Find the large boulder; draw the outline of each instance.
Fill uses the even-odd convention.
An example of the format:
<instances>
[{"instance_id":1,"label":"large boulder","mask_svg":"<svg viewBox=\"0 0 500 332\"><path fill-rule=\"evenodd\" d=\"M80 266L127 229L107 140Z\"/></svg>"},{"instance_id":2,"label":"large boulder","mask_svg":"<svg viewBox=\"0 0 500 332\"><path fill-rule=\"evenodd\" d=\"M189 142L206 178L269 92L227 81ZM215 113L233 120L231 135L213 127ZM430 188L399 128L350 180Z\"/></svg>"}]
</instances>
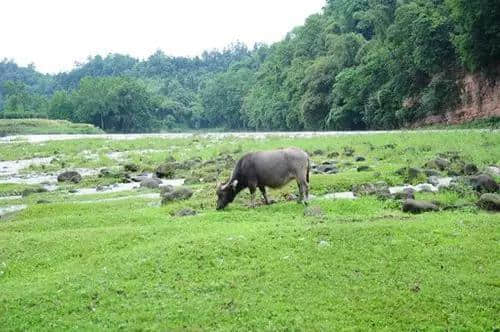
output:
<instances>
[{"instance_id":1,"label":"large boulder","mask_svg":"<svg viewBox=\"0 0 500 332\"><path fill-rule=\"evenodd\" d=\"M499 187L495 180L489 175L485 174L479 174L481 175L473 176L469 177L469 182L472 186L474 190L479 192L486 193L494 193L498 191Z\"/></svg>"},{"instance_id":2,"label":"large boulder","mask_svg":"<svg viewBox=\"0 0 500 332\"><path fill-rule=\"evenodd\" d=\"M488 210L495 211L500 211L500 195L495 193L484 193L486 194L482 194L477 204L481 208Z\"/></svg>"},{"instance_id":3,"label":"large boulder","mask_svg":"<svg viewBox=\"0 0 500 332\"><path fill-rule=\"evenodd\" d=\"M82 177L78 172L74 171L67 171L60 174L59 174L57 178L58 182L68 182L79 183L82 179Z\"/></svg>"},{"instance_id":4,"label":"large boulder","mask_svg":"<svg viewBox=\"0 0 500 332\"><path fill-rule=\"evenodd\" d=\"M162 204L166 204L173 201L180 200L184 200L188 199L193 195L193 191L190 189L186 187L174 187L173 189L165 190L162 189L161 195L162 199Z\"/></svg>"},{"instance_id":5,"label":"large boulder","mask_svg":"<svg viewBox=\"0 0 500 332\"><path fill-rule=\"evenodd\" d=\"M158 178L171 178L174 176L175 172L175 165L172 163L166 163L162 164L156 168L155 173Z\"/></svg>"},{"instance_id":6,"label":"large boulder","mask_svg":"<svg viewBox=\"0 0 500 332\"><path fill-rule=\"evenodd\" d=\"M439 210L437 206L435 204L425 201L416 200L412 199L408 199L403 203L402 210L404 212L408 212L417 214L420 213L426 212L437 211Z\"/></svg>"},{"instance_id":7,"label":"large boulder","mask_svg":"<svg viewBox=\"0 0 500 332\"><path fill-rule=\"evenodd\" d=\"M147 179L143 179L140 183L140 187L154 189L160 188L159 187L162 182L160 179L156 178L145 178Z\"/></svg>"}]
</instances>

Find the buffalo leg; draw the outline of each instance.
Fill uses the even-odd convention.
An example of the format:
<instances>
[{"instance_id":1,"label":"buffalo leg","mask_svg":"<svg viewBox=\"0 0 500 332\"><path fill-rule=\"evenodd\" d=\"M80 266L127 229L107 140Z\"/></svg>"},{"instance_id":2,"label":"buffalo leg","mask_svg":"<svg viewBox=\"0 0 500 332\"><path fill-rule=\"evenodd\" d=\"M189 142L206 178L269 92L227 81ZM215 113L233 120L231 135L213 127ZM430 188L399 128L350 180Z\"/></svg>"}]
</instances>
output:
<instances>
[{"instance_id":1,"label":"buffalo leg","mask_svg":"<svg viewBox=\"0 0 500 332\"><path fill-rule=\"evenodd\" d=\"M308 192L308 185L304 178L301 180L297 180L297 184L299 189L299 196L298 203L302 203L307 204L308 198L309 197Z\"/></svg>"},{"instance_id":2,"label":"buffalo leg","mask_svg":"<svg viewBox=\"0 0 500 332\"><path fill-rule=\"evenodd\" d=\"M259 186L259 190L260 190L264 199L266 205L269 205L270 203L267 196L265 187L263 186Z\"/></svg>"},{"instance_id":3,"label":"buffalo leg","mask_svg":"<svg viewBox=\"0 0 500 332\"><path fill-rule=\"evenodd\" d=\"M249 185L249 190L251 194L251 206L252 208L255 207L255 194L256 188L257 187Z\"/></svg>"}]
</instances>

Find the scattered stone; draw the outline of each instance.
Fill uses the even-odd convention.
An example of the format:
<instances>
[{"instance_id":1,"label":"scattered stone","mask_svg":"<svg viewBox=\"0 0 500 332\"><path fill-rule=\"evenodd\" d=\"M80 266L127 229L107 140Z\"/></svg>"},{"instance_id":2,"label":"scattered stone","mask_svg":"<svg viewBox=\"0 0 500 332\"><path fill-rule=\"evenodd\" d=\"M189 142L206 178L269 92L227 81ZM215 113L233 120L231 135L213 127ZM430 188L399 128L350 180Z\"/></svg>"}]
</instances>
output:
<instances>
[{"instance_id":1,"label":"scattered stone","mask_svg":"<svg viewBox=\"0 0 500 332\"><path fill-rule=\"evenodd\" d=\"M319 173L330 174L334 174L338 173L339 170L338 169L335 165L320 165L315 168L315 172Z\"/></svg>"},{"instance_id":2,"label":"scattered stone","mask_svg":"<svg viewBox=\"0 0 500 332\"><path fill-rule=\"evenodd\" d=\"M131 180L134 182L141 182L149 178L147 175L142 175L144 174L130 177L130 181Z\"/></svg>"},{"instance_id":3,"label":"scattered stone","mask_svg":"<svg viewBox=\"0 0 500 332\"><path fill-rule=\"evenodd\" d=\"M426 212L434 211L438 211L438 207L434 204L426 201L423 201L411 199L407 199L404 203L402 207L402 211L404 212L417 213L415 214Z\"/></svg>"},{"instance_id":4,"label":"scattered stone","mask_svg":"<svg viewBox=\"0 0 500 332\"><path fill-rule=\"evenodd\" d=\"M308 206L304 211L304 216L309 217L325 218L325 214L321 207L317 206Z\"/></svg>"},{"instance_id":5,"label":"scattered stone","mask_svg":"<svg viewBox=\"0 0 500 332\"><path fill-rule=\"evenodd\" d=\"M179 188L175 188L171 191L162 193L161 195L162 197L162 204L166 204L172 201L180 200L184 200L188 199L193 195L193 191L187 187L177 187Z\"/></svg>"},{"instance_id":6,"label":"scattered stone","mask_svg":"<svg viewBox=\"0 0 500 332\"><path fill-rule=\"evenodd\" d=\"M500 176L500 167L493 165L489 165L491 166L486 167L485 172L491 175Z\"/></svg>"},{"instance_id":7,"label":"scattered stone","mask_svg":"<svg viewBox=\"0 0 500 332\"><path fill-rule=\"evenodd\" d=\"M426 192L433 193L438 192L438 188L428 183L422 183L415 186L414 187L417 192Z\"/></svg>"},{"instance_id":8,"label":"scattered stone","mask_svg":"<svg viewBox=\"0 0 500 332\"><path fill-rule=\"evenodd\" d=\"M108 177L112 175L112 173L110 169L108 168L102 168L101 170L100 168L99 175L97 176L102 177Z\"/></svg>"},{"instance_id":9,"label":"scattered stone","mask_svg":"<svg viewBox=\"0 0 500 332\"><path fill-rule=\"evenodd\" d=\"M358 172L365 171L371 171L372 169L371 167L366 165L361 165L363 166L358 166L357 169Z\"/></svg>"},{"instance_id":10,"label":"scattered stone","mask_svg":"<svg viewBox=\"0 0 500 332\"><path fill-rule=\"evenodd\" d=\"M36 204L47 204L51 203L51 202L45 199L40 199L36 201Z\"/></svg>"},{"instance_id":11,"label":"scattered stone","mask_svg":"<svg viewBox=\"0 0 500 332\"><path fill-rule=\"evenodd\" d=\"M438 169L442 171L443 171L449 167L451 163L450 162L449 160L442 158L439 157L435 159L428 162L427 162L425 166L428 168L434 169Z\"/></svg>"},{"instance_id":12,"label":"scattered stone","mask_svg":"<svg viewBox=\"0 0 500 332\"><path fill-rule=\"evenodd\" d=\"M464 164L462 172L466 175L473 175L478 173L478 169L476 165L472 164Z\"/></svg>"},{"instance_id":13,"label":"scattered stone","mask_svg":"<svg viewBox=\"0 0 500 332\"><path fill-rule=\"evenodd\" d=\"M415 194L414 196L415 190L412 188L406 188L399 192L395 193L394 196L395 199L415 199Z\"/></svg>"},{"instance_id":14,"label":"scattered stone","mask_svg":"<svg viewBox=\"0 0 500 332\"><path fill-rule=\"evenodd\" d=\"M162 182L160 179L156 178L146 178L140 182L140 187L154 189L160 188L159 187Z\"/></svg>"},{"instance_id":15,"label":"scattered stone","mask_svg":"<svg viewBox=\"0 0 500 332\"><path fill-rule=\"evenodd\" d=\"M366 160L365 157L361 156L357 156L355 159L356 163L357 162L365 161Z\"/></svg>"},{"instance_id":16,"label":"scattered stone","mask_svg":"<svg viewBox=\"0 0 500 332\"><path fill-rule=\"evenodd\" d=\"M157 167L155 171L155 175L159 178L171 178L173 177L175 172L175 168L174 163L166 163Z\"/></svg>"},{"instance_id":17,"label":"scattered stone","mask_svg":"<svg viewBox=\"0 0 500 332\"><path fill-rule=\"evenodd\" d=\"M78 172L74 171L68 171L61 173L57 178L58 182L68 182L79 183L82 179L82 177Z\"/></svg>"},{"instance_id":18,"label":"scattered stone","mask_svg":"<svg viewBox=\"0 0 500 332\"><path fill-rule=\"evenodd\" d=\"M340 154L337 152L331 152L326 156L329 158L335 158L339 157Z\"/></svg>"},{"instance_id":19,"label":"scattered stone","mask_svg":"<svg viewBox=\"0 0 500 332\"><path fill-rule=\"evenodd\" d=\"M481 208L492 211L500 211L500 195L495 193L486 193L481 195L477 204Z\"/></svg>"},{"instance_id":20,"label":"scattered stone","mask_svg":"<svg viewBox=\"0 0 500 332\"><path fill-rule=\"evenodd\" d=\"M72 188L67 191L70 193L76 193L79 191L76 189Z\"/></svg>"},{"instance_id":21,"label":"scattered stone","mask_svg":"<svg viewBox=\"0 0 500 332\"><path fill-rule=\"evenodd\" d=\"M335 160L326 160L328 161L324 161L320 164L325 165L333 165L339 163Z\"/></svg>"},{"instance_id":22,"label":"scattered stone","mask_svg":"<svg viewBox=\"0 0 500 332\"><path fill-rule=\"evenodd\" d=\"M193 216L197 214L198 213L194 210L190 208L185 208L181 210L180 210L175 213L176 216L180 217L189 216Z\"/></svg>"},{"instance_id":23,"label":"scattered stone","mask_svg":"<svg viewBox=\"0 0 500 332\"><path fill-rule=\"evenodd\" d=\"M96 187L96 191L98 192L107 190L106 189L106 187L99 185Z\"/></svg>"},{"instance_id":24,"label":"scattered stone","mask_svg":"<svg viewBox=\"0 0 500 332\"><path fill-rule=\"evenodd\" d=\"M353 148L349 147L345 147L343 148L344 150L343 155L344 155L349 157L353 155L355 151Z\"/></svg>"},{"instance_id":25,"label":"scattered stone","mask_svg":"<svg viewBox=\"0 0 500 332\"><path fill-rule=\"evenodd\" d=\"M167 193L169 193L173 191L175 187L171 185L163 185L161 186L160 187L160 194L163 195Z\"/></svg>"},{"instance_id":26,"label":"scattered stone","mask_svg":"<svg viewBox=\"0 0 500 332\"><path fill-rule=\"evenodd\" d=\"M434 186L438 186L440 183L439 178L436 176L429 176L427 182L432 185Z\"/></svg>"},{"instance_id":27,"label":"scattered stone","mask_svg":"<svg viewBox=\"0 0 500 332\"><path fill-rule=\"evenodd\" d=\"M472 186L475 191L489 193L494 193L498 191L499 187L495 180L490 176L486 174L479 174L481 175L473 176L469 177L469 182Z\"/></svg>"},{"instance_id":28,"label":"scattered stone","mask_svg":"<svg viewBox=\"0 0 500 332\"><path fill-rule=\"evenodd\" d=\"M135 172L139 171L139 166L137 164L133 163L128 163L124 165L124 170L128 172Z\"/></svg>"}]
</instances>

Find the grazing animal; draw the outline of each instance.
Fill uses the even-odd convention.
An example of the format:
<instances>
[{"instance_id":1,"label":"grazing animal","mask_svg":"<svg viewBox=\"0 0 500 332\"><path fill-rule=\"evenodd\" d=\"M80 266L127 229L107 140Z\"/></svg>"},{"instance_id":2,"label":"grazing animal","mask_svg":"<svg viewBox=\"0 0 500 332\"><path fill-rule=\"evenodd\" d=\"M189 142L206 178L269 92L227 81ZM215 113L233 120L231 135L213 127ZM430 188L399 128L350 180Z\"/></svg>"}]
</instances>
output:
<instances>
[{"instance_id":1,"label":"grazing animal","mask_svg":"<svg viewBox=\"0 0 500 332\"><path fill-rule=\"evenodd\" d=\"M266 194L266 187L275 188L279 188L285 185L294 179L297 181L300 195L298 201L307 204L308 194L310 163L309 157L307 153L297 148L286 148L277 150L249 153L243 156L237 163L228 182L217 186L217 210L224 208L235 199L236 195L242 190L248 187L251 194L251 203L254 207L255 194L256 188L259 188L263 196L265 203L270 204Z\"/></svg>"}]
</instances>

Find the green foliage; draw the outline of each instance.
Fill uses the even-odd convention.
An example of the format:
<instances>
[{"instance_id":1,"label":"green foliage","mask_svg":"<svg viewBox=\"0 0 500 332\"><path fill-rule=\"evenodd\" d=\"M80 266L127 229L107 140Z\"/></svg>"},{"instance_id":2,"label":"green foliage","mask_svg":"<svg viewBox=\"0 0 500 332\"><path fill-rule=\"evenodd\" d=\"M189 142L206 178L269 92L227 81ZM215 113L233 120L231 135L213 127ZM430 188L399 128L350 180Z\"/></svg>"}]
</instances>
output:
<instances>
[{"instance_id":1,"label":"green foliage","mask_svg":"<svg viewBox=\"0 0 500 332\"><path fill-rule=\"evenodd\" d=\"M7 60L0 62L0 109L2 117L36 117L43 116L89 122L111 131L181 130L214 128L271 130L388 129L406 126L424 117L452 110L460 99L457 83L463 76L463 64L467 69L488 71L500 59L500 2L493 0L328 0L322 12L309 16L304 25L296 27L281 41L270 45L255 45L252 50L240 43L233 44L221 51L213 50L194 58L172 57L159 50L143 61L125 55L115 54L91 57L72 71L55 75L41 75L31 66L22 68ZM8 81L19 86L14 94L2 84ZM117 101L122 96L132 96L138 100Z\"/></svg>"},{"instance_id":2,"label":"green foliage","mask_svg":"<svg viewBox=\"0 0 500 332\"><path fill-rule=\"evenodd\" d=\"M500 57L500 2L496 0L445 0L451 11L456 27L453 41L459 52L462 61L468 69L473 71L494 64Z\"/></svg>"}]
</instances>

